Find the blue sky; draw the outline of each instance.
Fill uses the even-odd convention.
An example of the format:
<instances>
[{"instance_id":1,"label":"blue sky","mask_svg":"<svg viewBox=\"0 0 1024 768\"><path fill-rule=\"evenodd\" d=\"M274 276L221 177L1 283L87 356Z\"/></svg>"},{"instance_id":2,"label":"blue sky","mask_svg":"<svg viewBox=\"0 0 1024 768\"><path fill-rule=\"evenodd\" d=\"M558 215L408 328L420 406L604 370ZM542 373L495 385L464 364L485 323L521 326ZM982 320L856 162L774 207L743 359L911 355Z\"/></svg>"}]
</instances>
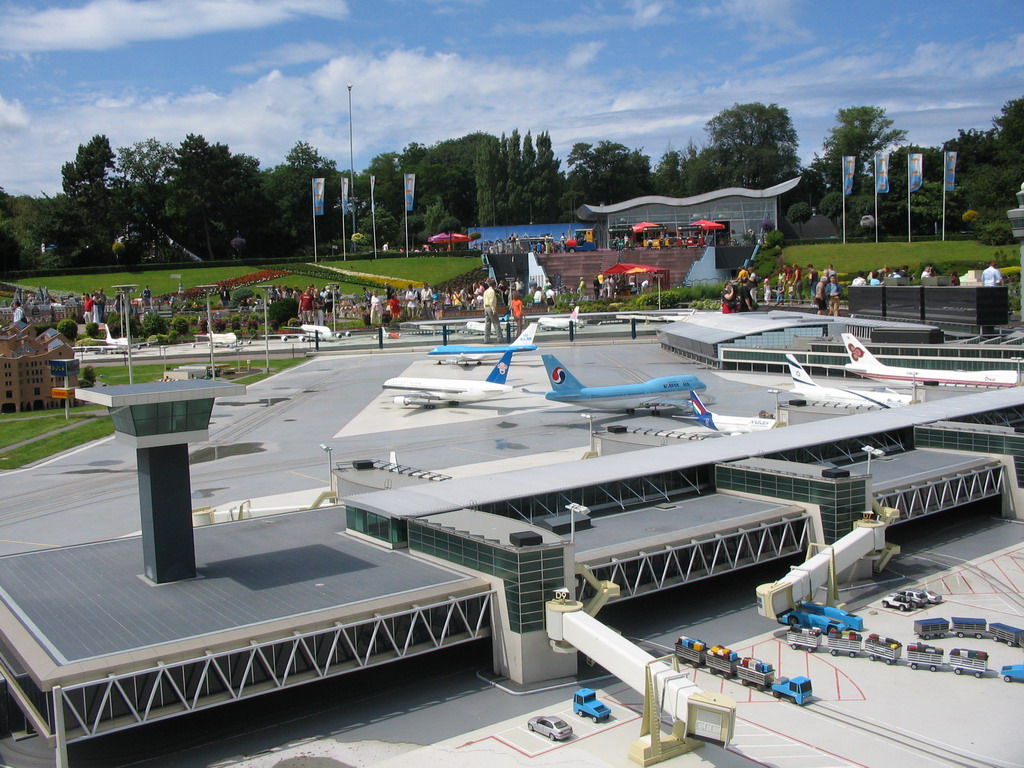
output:
<instances>
[{"instance_id":1,"label":"blue sky","mask_svg":"<svg viewBox=\"0 0 1024 768\"><path fill-rule=\"evenodd\" d=\"M60 169L93 134L106 134L115 148L153 137L176 145L190 132L259 158L264 167L276 165L299 139L309 142L343 169L349 167L348 83L352 83L352 122L356 168L364 168L373 156L417 142L427 144L479 130L494 133L548 131L561 158L576 141L612 140L659 158L666 149L703 141L706 120L735 103L774 102L788 109L800 138L802 160L810 161L842 106L881 105L916 145L937 146L963 128L987 129L1006 101L1024 96L1024 4L1019 0L716 0L515 0L9 0L0 3L0 184L9 194L51 194L60 190Z\"/></svg>"}]
</instances>

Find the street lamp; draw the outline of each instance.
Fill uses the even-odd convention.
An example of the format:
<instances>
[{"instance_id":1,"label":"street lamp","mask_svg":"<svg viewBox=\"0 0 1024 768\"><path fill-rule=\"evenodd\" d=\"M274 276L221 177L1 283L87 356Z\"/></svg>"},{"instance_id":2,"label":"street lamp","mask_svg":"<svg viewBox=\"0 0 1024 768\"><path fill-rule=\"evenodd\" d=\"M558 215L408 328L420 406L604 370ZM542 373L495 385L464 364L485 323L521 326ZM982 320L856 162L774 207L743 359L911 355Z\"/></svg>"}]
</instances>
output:
<instances>
[{"instance_id":1,"label":"street lamp","mask_svg":"<svg viewBox=\"0 0 1024 768\"><path fill-rule=\"evenodd\" d=\"M349 192L350 200L349 202L352 216L352 234L354 235L356 231L356 222L354 201L352 197L355 191L354 186L354 161L353 138L352 109L352 93L353 83L347 83L348 97L349 124L350 142L350 188Z\"/></svg>"},{"instance_id":2,"label":"street lamp","mask_svg":"<svg viewBox=\"0 0 1024 768\"><path fill-rule=\"evenodd\" d=\"M593 425L594 413L582 413L580 416L588 421L589 431L589 454L597 454L594 438Z\"/></svg>"},{"instance_id":3,"label":"street lamp","mask_svg":"<svg viewBox=\"0 0 1024 768\"><path fill-rule=\"evenodd\" d=\"M1011 361L1016 363L1016 368L1017 374L1016 381L1018 386L1022 385L1021 384L1021 365L1024 361L1024 357L1017 356L1009 358Z\"/></svg>"},{"instance_id":4,"label":"street lamp","mask_svg":"<svg viewBox=\"0 0 1024 768\"><path fill-rule=\"evenodd\" d=\"M206 302L207 326L207 333L209 342L210 362L210 375L212 380L216 380L216 372L214 354L214 348L212 318L211 303L211 293L217 290L218 286L211 284L196 286L204 290Z\"/></svg>"},{"instance_id":5,"label":"street lamp","mask_svg":"<svg viewBox=\"0 0 1024 768\"><path fill-rule=\"evenodd\" d=\"M126 339L127 360L129 384L133 384L132 350L131 331L130 325L131 319L131 310L130 297L132 289L138 288L137 284L128 284L124 285L117 285L111 286L117 290L121 312L121 322L125 333Z\"/></svg>"},{"instance_id":6,"label":"street lamp","mask_svg":"<svg viewBox=\"0 0 1024 768\"><path fill-rule=\"evenodd\" d=\"M269 337L268 309L270 294L273 286L269 285L256 286L264 291L263 302L264 335L265 339L265 371L269 377L270 358Z\"/></svg>"},{"instance_id":7,"label":"street lamp","mask_svg":"<svg viewBox=\"0 0 1024 768\"><path fill-rule=\"evenodd\" d=\"M570 503L564 506L569 513L570 517L570 543L574 543L575 523L575 516L578 515L585 517L590 516L590 509L586 506L576 503Z\"/></svg>"},{"instance_id":8,"label":"street lamp","mask_svg":"<svg viewBox=\"0 0 1024 768\"><path fill-rule=\"evenodd\" d=\"M781 390L777 389L769 389L767 393L773 394L775 398L775 410L774 417L778 422L779 416L779 412L780 406L779 395L781 394Z\"/></svg>"},{"instance_id":9,"label":"street lamp","mask_svg":"<svg viewBox=\"0 0 1024 768\"><path fill-rule=\"evenodd\" d=\"M1024 184L1022 184L1020 190L1016 193L1017 203L1017 208L1007 211L1007 215L1009 219L1013 235L1017 240L1020 245L1020 259L1023 270L1024 268Z\"/></svg>"},{"instance_id":10,"label":"street lamp","mask_svg":"<svg viewBox=\"0 0 1024 768\"><path fill-rule=\"evenodd\" d=\"M862 446L860 450L867 454L867 463L866 474L870 476L871 472L870 466L872 457L877 459L885 456L886 455L884 450L871 446Z\"/></svg>"},{"instance_id":11,"label":"street lamp","mask_svg":"<svg viewBox=\"0 0 1024 768\"><path fill-rule=\"evenodd\" d=\"M335 479L333 473L333 466L331 458L333 449L326 444L321 443L320 447L327 455L328 471L330 490L333 494L335 490Z\"/></svg>"}]
</instances>

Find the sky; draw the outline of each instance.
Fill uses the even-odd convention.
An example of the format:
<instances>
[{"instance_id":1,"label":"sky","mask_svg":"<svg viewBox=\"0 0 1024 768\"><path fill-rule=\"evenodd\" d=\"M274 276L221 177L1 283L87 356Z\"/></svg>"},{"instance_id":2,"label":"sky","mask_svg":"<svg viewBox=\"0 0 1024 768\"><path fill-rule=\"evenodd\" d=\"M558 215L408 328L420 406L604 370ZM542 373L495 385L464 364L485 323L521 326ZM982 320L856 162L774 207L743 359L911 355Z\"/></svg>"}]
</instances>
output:
<instances>
[{"instance_id":1,"label":"sky","mask_svg":"<svg viewBox=\"0 0 1024 768\"><path fill-rule=\"evenodd\" d=\"M347 170L351 150L357 171L382 152L399 152L410 143L430 144L470 133L548 132L562 163L574 143L606 140L644 151L655 164L665 151L705 141L705 122L735 103L776 103L788 110L800 140L801 160L811 161L843 106L880 105L915 145L939 146L963 129L989 129L1007 100L1024 97L1024 1L1013 0L524 0L0 0L0 185L8 194L49 195L61 190L61 167L95 134L106 135L115 149L151 138L176 145L192 132L259 159L262 168L277 166L296 143L303 140Z\"/></svg>"}]
</instances>

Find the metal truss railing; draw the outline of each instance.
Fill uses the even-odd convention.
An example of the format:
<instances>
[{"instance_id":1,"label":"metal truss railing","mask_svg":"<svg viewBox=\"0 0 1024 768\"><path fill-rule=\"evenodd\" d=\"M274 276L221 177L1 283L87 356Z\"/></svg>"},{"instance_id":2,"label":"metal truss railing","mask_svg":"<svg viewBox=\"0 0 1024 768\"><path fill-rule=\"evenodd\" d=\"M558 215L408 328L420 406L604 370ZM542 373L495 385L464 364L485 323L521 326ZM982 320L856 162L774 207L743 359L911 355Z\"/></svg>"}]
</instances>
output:
<instances>
[{"instance_id":1,"label":"metal truss railing","mask_svg":"<svg viewBox=\"0 0 1024 768\"><path fill-rule=\"evenodd\" d=\"M490 632L490 610L493 591L458 597L389 614L303 633L178 662L103 678L53 690L53 707L63 707L64 743L80 740L334 676L488 636Z\"/></svg>"},{"instance_id":2,"label":"metal truss railing","mask_svg":"<svg viewBox=\"0 0 1024 768\"><path fill-rule=\"evenodd\" d=\"M899 509L901 514L898 522L953 508L980 500L1000 495L1003 491L1004 473L1002 464L995 463L975 469L924 483L893 488L875 494L874 499L883 506Z\"/></svg>"},{"instance_id":3,"label":"metal truss railing","mask_svg":"<svg viewBox=\"0 0 1024 768\"><path fill-rule=\"evenodd\" d=\"M701 540L690 539L685 543L667 546L661 550L645 552L626 558L615 558L603 563L585 564L598 581L611 581L620 586L620 600L698 580L805 551L809 538L809 514L799 514L726 533L718 533ZM577 588L579 599L584 600L593 595L593 589L586 581Z\"/></svg>"}]
</instances>

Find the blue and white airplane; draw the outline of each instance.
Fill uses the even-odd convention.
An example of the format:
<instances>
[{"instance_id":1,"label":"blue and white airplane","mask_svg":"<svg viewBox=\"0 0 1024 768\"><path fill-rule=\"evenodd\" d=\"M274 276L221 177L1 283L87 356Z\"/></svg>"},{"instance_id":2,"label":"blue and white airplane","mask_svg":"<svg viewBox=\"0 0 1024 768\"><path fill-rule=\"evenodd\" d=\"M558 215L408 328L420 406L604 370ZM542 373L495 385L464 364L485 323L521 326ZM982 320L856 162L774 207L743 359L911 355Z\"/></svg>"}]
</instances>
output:
<instances>
[{"instance_id":1,"label":"blue and white airplane","mask_svg":"<svg viewBox=\"0 0 1024 768\"><path fill-rule=\"evenodd\" d=\"M824 387L815 382L792 354L787 353L786 357L794 384L792 392L812 400L843 405L867 405L888 408L910 405L912 398L911 394L902 394L886 389L858 390Z\"/></svg>"},{"instance_id":2,"label":"blue and white airplane","mask_svg":"<svg viewBox=\"0 0 1024 768\"><path fill-rule=\"evenodd\" d=\"M647 408L654 410L665 407L675 407L679 405L678 401L687 399L691 390L704 390L707 386L694 375L679 375L655 378L641 383L590 387L585 386L562 364L552 355L543 353L542 357L552 389L544 395L547 400L580 406L592 409L609 410Z\"/></svg>"},{"instance_id":3,"label":"blue and white airplane","mask_svg":"<svg viewBox=\"0 0 1024 768\"><path fill-rule=\"evenodd\" d=\"M440 355L447 356L448 360L440 360L438 364L456 364L465 366L480 363L484 357L504 354L509 351L513 353L536 350L537 346L533 342L538 325L534 323L527 327L511 345L439 345L429 351L428 355Z\"/></svg>"},{"instance_id":4,"label":"blue and white airplane","mask_svg":"<svg viewBox=\"0 0 1024 768\"><path fill-rule=\"evenodd\" d=\"M456 406L463 402L476 402L501 396L513 392L513 387L505 383L507 379L513 353L510 351L505 353L485 380L444 379L413 377L398 377L386 380L381 387L385 391L398 391L403 393L392 397L395 405L410 406L424 406L431 409L437 405L445 403Z\"/></svg>"},{"instance_id":5,"label":"blue and white airplane","mask_svg":"<svg viewBox=\"0 0 1024 768\"><path fill-rule=\"evenodd\" d=\"M776 419L760 417L738 417L717 415L708 410L699 397L696 392L691 391L690 396L694 415L702 425L713 430L732 434L736 434L771 429L776 426Z\"/></svg>"}]
</instances>

